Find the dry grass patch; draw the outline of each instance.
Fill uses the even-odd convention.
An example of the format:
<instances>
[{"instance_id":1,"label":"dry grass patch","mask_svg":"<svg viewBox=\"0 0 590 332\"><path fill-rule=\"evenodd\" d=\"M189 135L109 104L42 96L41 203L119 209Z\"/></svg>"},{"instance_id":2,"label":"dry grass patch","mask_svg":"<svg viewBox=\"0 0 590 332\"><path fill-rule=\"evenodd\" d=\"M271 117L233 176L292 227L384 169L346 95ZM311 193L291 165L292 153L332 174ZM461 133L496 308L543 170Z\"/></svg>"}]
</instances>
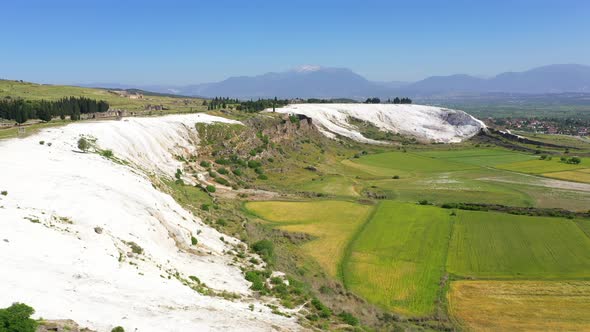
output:
<instances>
[{"instance_id":1,"label":"dry grass patch","mask_svg":"<svg viewBox=\"0 0 590 332\"><path fill-rule=\"evenodd\" d=\"M368 217L372 210L372 206L343 201L286 202L272 201L265 202L250 202L245 205L246 209L253 213L270 222L275 223L277 228L291 232L297 232L309 234L316 238L302 245L304 252L317 260L330 276L334 277L338 276L338 269L345 249L352 236Z\"/></svg>"},{"instance_id":2,"label":"dry grass patch","mask_svg":"<svg viewBox=\"0 0 590 332\"><path fill-rule=\"evenodd\" d=\"M469 331L589 331L590 325L590 281L460 281L452 283L448 295L450 313L460 326Z\"/></svg>"}]
</instances>

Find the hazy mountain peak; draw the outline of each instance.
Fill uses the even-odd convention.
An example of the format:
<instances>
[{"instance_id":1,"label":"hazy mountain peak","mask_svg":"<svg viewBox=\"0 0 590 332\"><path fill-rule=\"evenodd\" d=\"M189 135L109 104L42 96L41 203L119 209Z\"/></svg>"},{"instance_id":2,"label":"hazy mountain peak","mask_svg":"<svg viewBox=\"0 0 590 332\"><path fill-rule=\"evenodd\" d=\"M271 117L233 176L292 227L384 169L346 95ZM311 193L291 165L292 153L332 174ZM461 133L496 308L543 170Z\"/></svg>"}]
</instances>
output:
<instances>
[{"instance_id":1,"label":"hazy mountain peak","mask_svg":"<svg viewBox=\"0 0 590 332\"><path fill-rule=\"evenodd\" d=\"M318 65L305 64L294 68L292 71L303 73L306 72L313 72L318 71L323 69L323 67Z\"/></svg>"},{"instance_id":2,"label":"hazy mountain peak","mask_svg":"<svg viewBox=\"0 0 590 332\"><path fill-rule=\"evenodd\" d=\"M219 82L193 85L181 87L177 86L155 86L135 87L150 91L207 97L222 96L241 98L268 98L277 96L283 98L348 98L363 99L374 96L387 98L398 96L435 96L468 93L493 93L497 92L516 93L547 93L580 92L586 93L590 91L590 66L573 64L553 64L518 72L506 72L488 78L462 74L439 76L432 76L416 82L371 82L348 68L328 67L309 64L305 64L283 72L274 72L253 76L235 76ZM110 84L96 86L129 88L130 86Z\"/></svg>"}]
</instances>

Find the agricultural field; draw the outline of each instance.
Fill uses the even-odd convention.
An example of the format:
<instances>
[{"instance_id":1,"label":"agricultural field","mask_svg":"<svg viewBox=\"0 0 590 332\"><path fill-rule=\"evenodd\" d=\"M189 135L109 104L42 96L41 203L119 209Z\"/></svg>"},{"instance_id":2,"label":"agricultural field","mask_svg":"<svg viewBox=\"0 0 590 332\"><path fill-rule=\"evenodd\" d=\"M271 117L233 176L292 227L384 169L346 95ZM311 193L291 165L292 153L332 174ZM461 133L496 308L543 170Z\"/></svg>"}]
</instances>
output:
<instances>
[{"instance_id":1,"label":"agricultural field","mask_svg":"<svg viewBox=\"0 0 590 332\"><path fill-rule=\"evenodd\" d=\"M417 177L394 179L390 178L366 181L372 191L377 191L386 194L387 198L407 202L416 202L420 200L425 200L438 204L453 202L491 203L521 206L534 206L534 201L528 193L515 184L479 180L479 178L493 176L494 170L481 169L455 172L431 173Z\"/></svg>"},{"instance_id":2,"label":"agricultural field","mask_svg":"<svg viewBox=\"0 0 590 332\"><path fill-rule=\"evenodd\" d=\"M541 142L558 145L569 147L575 149L579 149L575 151L588 152L590 149L590 139L586 137L553 134L534 134L526 132L514 132L517 134L529 138L529 139Z\"/></svg>"},{"instance_id":3,"label":"agricultural field","mask_svg":"<svg viewBox=\"0 0 590 332\"><path fill-rule=\"evenodd\" d=\"M373 206L344 201L285 202L281 201L265 201L263 202L249 202L245 204L246 211L259 217L269 222L276 228L290 232L305 233L311 235L314 239L302 245L303 251L315 259L331 277L336 277L345 249L352 237L358 229L366 220L373 209Z\"/></svg>"},{"instance_id":4,"label":"agricultural field","mask_svg":"<svg viewBox=\"0 0 590 332\"><path fill-rule=\"evenodd\" d=\"M579 164L570 164L560 161L560 158L556 157L550 160L541 160L537 158L533 160L496 165L497 168L511 171L534 174L544 174L552 172L557 172L568 171L587 168L590 163L590 158L581 158L582 162Z\"/></svg>"},{"instance_id":5,"label":"agricultural field","mask_svg":"<svg viewBox=\"0 0 590 332\"><path fill-rule=\"evenodd\" d=\"M308 191L323 193L338 196L349 196L356 197L360 195L355 188L355 182L348 177L343 176L339 175L328 175L312 179L312 181L306 183L300 186L301 190Z\"/></svg>"},{"instance_id":6,"label":"agricultural field","mask_svg":"<svg viewBox=\"0 0 590 332\"><path fill-rule=\"evenodd\" d=\"M584 219L574 220L559 218L522 216L496 212L485 212L443 209L437 206L416 204L420 201L438 205L451 202L489 203L525 207L561 207L573 210L587 210L590 193L585 184L559 181L526 174L534 170L541 176L546 169L569 169L573 166L557 160L543 161L537 155L498 148L476 148L469 146L458 148L370 153L352 158L346 158L333 165L328 162L334 156L324 155L324 162L318 166L318 173L307 173L296 182L289 181L287 185L300 190L327 194L335 198L365 197L368 192L383 195L376 207L345 217L351 207L359 208L357 203L337 201L291 202L246 202L246 209L283 230L310 234L317 237L301 246L305 252L317 260L332 277L343 282L347 289L381 308L413 317L431 317L440 311L445 292L443 281L450 275L451 280L466 278L515 281L532 280L540 283L566 280L586 280L590 277L590 222ZM457 309L464 304L462 299L455 296L453 302ZM461 312L452 310L451 315L459 321ZM344 218L352 220L351 224L342 224ZM583 168L568 170L585 173Z\"/></svg>"},{"instance_id":7,"label":"agricultural field","mask_svg":"<svg viewBox=\"0 0 590 332\"><path fill-rule=\"evenodd\" d=\"M449 211L434 207L427 207L390 201L383 201L379 205L374 215L352 243L344 262L344 281L347 288L384 308L408 314L422 316L432 314L435 308L435 301L439 292L439 284L443 276L448 244L452 223Z\"/></svg>"},{"instance_id":8,"label":"agricultural field","mask_svg":"<svg viewBox=\"0 0 590 332\"><path fill-rule=\"evenodd\" d=\"M451 283L448 295L449 310L458 326L465 330L472 331L580 331L587 330L590 325L590 281L456 281Z\"/></svg>"},{"instance_id":9,"label":"agricultural field","mask_svg":"<svg viewBox=\"0 0 590 332\"><path fill-rule=\"evenodd\" d=\"M534 159L538 159L538 156L531 155L498 148L483 148L479 149L450 149L446 151L434 151L420 152L419 154L423 156L459 163L481 166L491 166L491 167L502 164L525 161Z\"/></svg>"},{"instance_id":10,"label":"agricultural field","mask_svg":"<svg viewBox=\"0 0 590 332\"><path fill-rule=\"evenodd\" d=\"M493 212L464 211L458 210L456 214L447 263L447 269L450 273L464 277L493 278L528 278L536 279L559 278L590 278L590 239L578 226L575 221L562 218L524 216Z\"/></svg>"},{"instance_id":11,"label":"agricultural field","mask_svg":"<svg viewBox=\"0 0 590 332\"><path fill-rule=\"evenodd\" d=\"M590 168L585 168L583 169L578 169L570 171L555 172L549 173L544 173L541 175L548 177L569 181L574 181L579 182L590 183Z\"/></svg>"},{"instance_id":12,"label":"agricultural field","mask_svg":"<svg viewBox=\"0 0 590 332\"><path fill-rule=\"evenodd\" d=\"M376 175L387 176L400 175L396 173L409 173L414 174L418 173L439 172L446 172L473 169L471 165L427 157L412 153L396 152L385 152L387 153L372 154L355 160L353 163L357 164L359 169L366 169L368 172Z\"/></svg>"}]
</instances>

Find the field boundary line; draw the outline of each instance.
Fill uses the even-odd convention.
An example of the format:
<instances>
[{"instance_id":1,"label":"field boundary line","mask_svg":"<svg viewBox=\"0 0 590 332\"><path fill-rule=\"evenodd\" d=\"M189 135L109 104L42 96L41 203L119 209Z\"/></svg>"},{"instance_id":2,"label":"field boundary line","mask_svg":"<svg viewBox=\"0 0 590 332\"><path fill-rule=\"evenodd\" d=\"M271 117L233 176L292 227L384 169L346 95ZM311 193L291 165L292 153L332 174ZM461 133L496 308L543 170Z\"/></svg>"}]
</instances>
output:
<instances>
[{"instance_id":1,"label":"field boundary line","mask_svg":"<svg viewBox=\"0 0 590 332\"><path fill-rule=\"evenodd\" d=\"M354 244L358 239L360 235L365 230L367 226L371 221L379 208L383 202L379 202L374 206L372 211L369 214L364 222L357 228L356 232L352 235L345 248L339 263L338 266L338 270L337 274L339 278L342 282L346 290L350 291L347 285L345 277L345 266L349 261L352 253L352 249Z\"/></svg>"}]
</instances>

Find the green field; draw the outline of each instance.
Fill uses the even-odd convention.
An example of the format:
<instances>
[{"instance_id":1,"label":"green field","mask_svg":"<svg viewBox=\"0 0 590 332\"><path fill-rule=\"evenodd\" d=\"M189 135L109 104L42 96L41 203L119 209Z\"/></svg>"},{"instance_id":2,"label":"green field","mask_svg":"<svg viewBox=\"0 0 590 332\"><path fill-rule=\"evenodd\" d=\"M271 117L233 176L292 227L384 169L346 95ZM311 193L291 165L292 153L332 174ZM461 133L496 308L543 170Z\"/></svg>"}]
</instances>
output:
<instances>
[{"instance_id":1,"label":"green field","mask_svg":"<svg viewBox=\"0 0 590 332\"><path fill-rule=\"evenodd\" d=\"M300 186L299 188L304 191L309 191L328 194L339 196L350 196L355 197L359 195L355 188L355 182L351 178L339 175L329 175L316 178Z\"/></svg>"},{"instance_id":2,"label":"green field","mask_svg":"<svg viewBox=\"0 0 590 332\"><path fill-rule=\"evenodd\" d=\"M373 209L371 205L365 205L344 201L285 202L281 201L267 201L263 202L247 202L244 207L250 212L272 223L276 228L292 232L305 233L311 235L315 238L303 244L302 249L313 258L333 277L337 276L344 251L351 238L358 229L366 220Z\"/></svg>"},{"instance_id":3,"label":"green field","mask_svg":"<svg viewBox=\"0 0 590 332\"><path fill-rule=\"evenodd\" d=\"M366 156L352 161L360 167L358 168L365 169L372 174L385 176L394 175L400 175L397 173L412 173L445 172L473 169L473 166L456 162L427 157L412 153L394 152L388 152L384 153L376 154Z\"/></svg>"},{"instance_id":4,"label":"green field","mask_svg":"<svg viewBox=\"0 0 590 332\"><path fill-rule=\"evenodd\" d=\"M449 150L420 152L419 155L459 163L481 166L494 166L508 163L525 161L539 158L535 156L503 149L482 148L480 149L455 149Z\"/></svg>"},{"instance_id":5,"label":"green field","mask_svg":"<svg viewBox=\"0 0 590 332\"><path fill-rule=\"evenodd\" d=\"M533 199L517 185L498 182L485 182L477 179L481 177L492 176L495 172L488 170L483 169L446 173L431 173L418 177L394 179L386 179L366 181L372 186L371 190L386 193L388 198L407 202L416 202L423 199L439 204L454 202L469 202L476 203L481 202L521 206L530 206L534 204Z\"/></svg>"},{"instance_id":6,"label":"green field","mask_svg":"<svg viewBox=\"0 0 590 332\"><path fill-rule=\"evenodd\" d=\"M574 221L560 218L521 216L502 213L491 212L457 211L447 264L447 268L450 273L466 277L517 278L581 278L590 277L590 240L577 225Z\"/></svg>"},{"instance_id":7,"label":"green field","mask_svg":"<svg viewBox=\"0 0 590 332\"><path fill-rule=\"evenodd\" d=\"M451 219L447 211L433 207L426 207L389 201L380 202L375 214L353 242L344 265L344 280L347 287L370 301L388 309L414 315L429 315L434 311L436 298L439 291L439 284L444 272L444 267L451 228Z\"/></svg>"}]
</instances>

